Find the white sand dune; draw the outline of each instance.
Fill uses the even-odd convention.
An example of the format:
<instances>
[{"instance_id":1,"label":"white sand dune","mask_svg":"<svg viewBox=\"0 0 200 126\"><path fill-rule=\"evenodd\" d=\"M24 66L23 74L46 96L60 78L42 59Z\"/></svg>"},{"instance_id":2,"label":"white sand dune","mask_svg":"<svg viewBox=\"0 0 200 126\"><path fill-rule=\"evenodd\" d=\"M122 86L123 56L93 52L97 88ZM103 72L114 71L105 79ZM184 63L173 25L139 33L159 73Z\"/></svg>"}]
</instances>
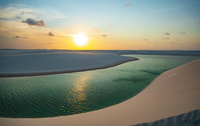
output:
<instances>
[{"instance_id":1,"label":"white sand dune","mask_svg":"<svg viewBox=\"0 0 200 126\"><path fill-rule=\"evenodd\" d=\"M89 70L107 68L113 66L115 66L125 62L136 60L138 60L137 58L121 56L114 54L103 53L81 52L75 52L53 51L47 52L49 51L41 51L39 52L34 50L22 52L13 53L15 52L4 52L3 55L0 55L0 77L8 77L23 76L44 75L61 73L65 73Z\"/></svg>"},{"instance_id":2,"label":"white sand dune","mask_svg":"<svg viewBox=\"0 0 200 126\"><path fill-rule=\"evenodd\" d=\"M150 122L162 119L173 116L179 115L191 111L200 109L200 60L196 60L186 64L163 73L159 76L145 89L140 93L134 97L126 101L116 105L106 108L99 110L86 113L67 116L47 118L29 119L4 118L0 118L0 125L3 126L65 126L125 126L129 126L134 125L140 123Z\"/></svg>"}]
</instances>

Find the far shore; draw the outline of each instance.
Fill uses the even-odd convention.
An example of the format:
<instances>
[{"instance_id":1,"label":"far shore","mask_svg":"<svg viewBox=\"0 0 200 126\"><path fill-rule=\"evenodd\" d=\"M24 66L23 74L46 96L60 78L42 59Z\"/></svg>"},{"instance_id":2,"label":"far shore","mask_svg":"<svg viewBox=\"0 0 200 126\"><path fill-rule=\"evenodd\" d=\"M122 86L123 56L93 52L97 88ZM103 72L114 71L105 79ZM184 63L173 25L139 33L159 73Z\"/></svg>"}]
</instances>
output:
<instances>
[{"instance_id":1,"label":"far shore","mask_svg":"<svg viewBox=\"0 0 200 126\"><path fill-rule=\"evenodd\" d=\"M140 59L136 58L130 57L131 58L122 61L118 61L113 63L98 67L88 68L79 69L69 70L57 71L45 72L29 73L12 73L4 74L0 74L0 78L11 77L19 77L32 76L36 76L47 75L60 74L69 73L80 72L94 70L103 69L113 67L127 62L139 60Z\"/></svg>"}]
</instances>

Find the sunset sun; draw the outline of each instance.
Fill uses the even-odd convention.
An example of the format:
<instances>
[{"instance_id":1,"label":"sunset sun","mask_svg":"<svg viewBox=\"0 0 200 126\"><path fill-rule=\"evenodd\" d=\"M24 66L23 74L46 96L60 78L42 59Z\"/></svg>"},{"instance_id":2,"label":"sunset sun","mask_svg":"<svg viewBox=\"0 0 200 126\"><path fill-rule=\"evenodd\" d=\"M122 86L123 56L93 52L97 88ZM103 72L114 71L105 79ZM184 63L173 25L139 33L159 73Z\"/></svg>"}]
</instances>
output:
<instances>
[{"instance_id":1,"label":"sunset sun","mask_svg":"<svg viewBox=\"0 0 200 126\"><path fill-rule=\"evenodd\" d=\"M79 35L74 35L74 41L77 45L82 46L86 44L88 40L88 36L87 38L84 34L77 34Z\"/></svg>"}]
</instances>

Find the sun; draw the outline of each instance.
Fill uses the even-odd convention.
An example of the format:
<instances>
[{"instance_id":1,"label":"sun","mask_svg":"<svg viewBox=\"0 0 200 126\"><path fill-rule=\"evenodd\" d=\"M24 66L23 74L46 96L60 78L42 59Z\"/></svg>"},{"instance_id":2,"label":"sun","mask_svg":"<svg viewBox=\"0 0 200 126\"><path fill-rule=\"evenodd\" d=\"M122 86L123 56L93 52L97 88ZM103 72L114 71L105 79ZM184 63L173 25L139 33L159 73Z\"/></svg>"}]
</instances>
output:
<instances>
[{"instance_id":1,"label":"sun","mask_svg":"<svg viewBox=\"0 0 200 126\"><path fill-rule=\"evenodd\" d=\"M77 45L82 46L86 44L88 40L88 36L87 38L84 34L77 34L79 35L74 35L74 41Z\"/></svg>"}]
</instances>

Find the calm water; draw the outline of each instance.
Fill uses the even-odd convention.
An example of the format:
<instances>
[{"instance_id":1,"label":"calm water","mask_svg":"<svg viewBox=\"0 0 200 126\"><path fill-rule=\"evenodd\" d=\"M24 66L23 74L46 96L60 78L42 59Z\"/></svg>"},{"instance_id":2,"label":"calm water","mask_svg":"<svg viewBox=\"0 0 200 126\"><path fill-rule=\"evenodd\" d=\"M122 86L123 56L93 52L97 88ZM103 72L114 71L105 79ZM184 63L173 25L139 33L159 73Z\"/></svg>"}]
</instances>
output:
<instances>
[{"instance_id":1,"label":"calm water","mask_svg":"<svg viewBox=\"0 0 200 126\"><path fill-rule=\"evenodd\" d=\"M146 55L126 55L139 58L141 60L126 63L118 66L106 69L83 72L69 73L65 74L49 75L45 76L23 77L0 78L0 116L3 117L29 118L42 117L50 117L55 116L68 115L86 112L104 108L124 101L134 96L143 90L147 86L159 75L165 71L189 62L195 59L200 59L200 57L196 56L180 56Z\"/></svg>"}]
</instances>

